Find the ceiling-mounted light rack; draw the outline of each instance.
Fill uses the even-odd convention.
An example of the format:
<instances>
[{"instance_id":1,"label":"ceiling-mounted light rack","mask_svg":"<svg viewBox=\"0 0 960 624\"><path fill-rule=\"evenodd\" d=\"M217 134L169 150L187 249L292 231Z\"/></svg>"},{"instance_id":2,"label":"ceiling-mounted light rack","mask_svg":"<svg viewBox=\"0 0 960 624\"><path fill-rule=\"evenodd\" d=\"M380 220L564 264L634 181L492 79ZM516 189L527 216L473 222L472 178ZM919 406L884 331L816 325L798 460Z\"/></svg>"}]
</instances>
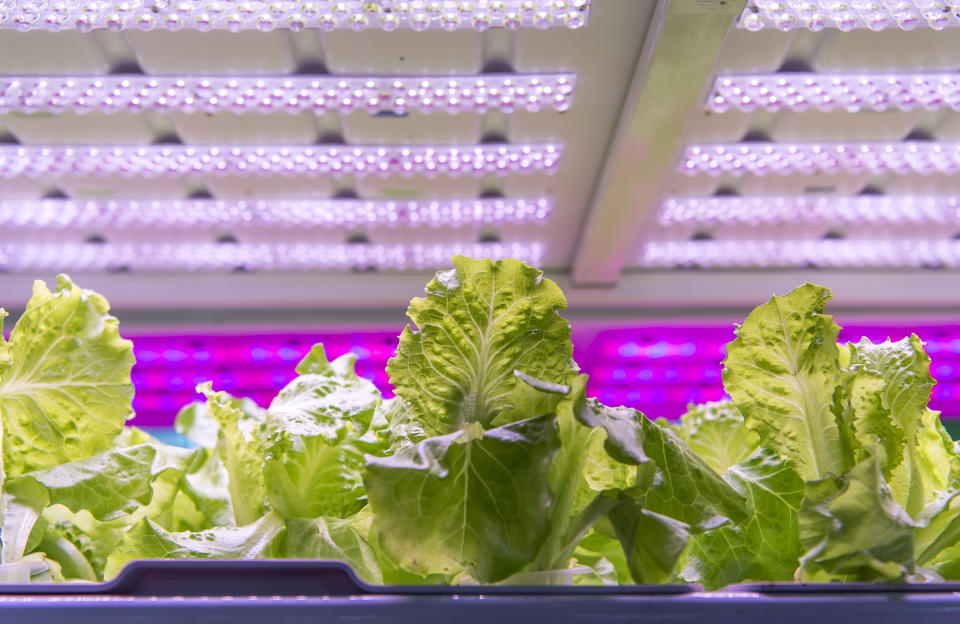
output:
<instances>
[{"instance_id":1,"label":"ceiling-mounted light rack","mask_svg":"<svg viewBox=\"0 0 960 624\"><path fill-rule=\"evenodd\" d=\"M960 239L889 239L825 239L707 240L651 241L646 243L639 258L639 265L646 268L806 268L810 267L840 269L851 268L914 268L935 267L960 268Z\"/></svg>"},{"instance_id":2,"label":"ceiling-mounted light rack","mask_svg":"<svg viewBox=\"0 0 960 624\"><path fill-rule=\"evenodd\" d=\"M703 173L711 175L777 174L854 173L893 173L897 174L916 173L925 175L935 173L950 174L960 172L960 142L908 141L904 142L825 142L791 143L752 142L711 144L688 145L680 162L680 170L689 175Z\"/></svg>"},{"instance_id":3,"label":"ceiling-mounted light rack","mask_svg":"<svg viewBox=\"0 0 960 624\"><path fill-rule=\"evenodd\" d=\"M755 225L838 224L860 225L875 224L901 225L905 224L960 225L960 196L820 196L757 196L745 197L735 196L672 198L665 201L657 219L662 226L693 226L734 225L740 227L750 227Z\"/></svg>"},{"instance_id":4,"label":"ceiling-mounted light rack","mask_svg":"<svg viewBox=\"0 0 960 624\"><path fill-rule=\"evenodd\" d=\"M907 111L916 109L935 110L960 110L960 75L951 72L919 73L804 73L782 72L766 74L722 75L717 77L705 109L718 114L733 110L748 112L760 109L775 112L785 110L795 111L816 110L824 111L843 110L854 112L865 110L879 111L896 110Z\"/></svg>"},{"instance_id":5,"label":"ceiling-mounted light rack","mask_svg":"<svg viewBox=\"0 0 960 624\"><path fill-rule=\"evenodd\" d=\"M173 145L130 146L0 146L0 176L35 177L69 175L112 175L150 177L166 175L322 175L332 174L361 176L372 175L478 175L501 172L553 171L561 160L562 146L554 144L485 144L470 146L355 146L318 144L310 146L195 146Z\"/></svg>"},{"instance_id":6,"label":"ceiling-mounted light rack","mask_svg":"<svg viewBox=\"0 0 960 624\"><path fill-rule=\"evenodd\" d=\"M0 78L0 113L125 112L158 111L162 112L205 113L227 112L296 113L307 111L323 114L328 111L347 113L359 110L374 114L385 113L404 114L410 111L451 113L524 110L530 112L545 110L566 111L571 104L575 80L574 74L489 74L468 76L276 76L272 77L111 75L107 76L11 76Z\"/></svg>"},{"instance_id":7,"label":"ceiling-mounted light rack","mask_svg":"<svg viewBox=\"0 0 960 624\"><path fill-rule=\"evenodd\" d=\"M339 244L287 243L0 243L0 267L7 271L70 271L78 273L108 271L233 271L237 270L264 271L295 271L367 268L392 270L425 269L446 265L452 256L462 254L475 257L514 258L536 265L542 261L544 245L538 242L514 242L510 243L397 244L347 243Z\"/></svg>"},{"instance_id":8,"label":"ceiling-mounted light rack","mask_svg":"<svg viewBox=\"0 0 960 624\"><path fill-rule=\"evenodd\" d=\"M374 200L352 199L308 200L228 200L206 199L164 200L0 200L0 229L8 232L12 230L71 230L95 228L126 228L133 229L217 227L248 229L277 226L288 228L324 228L370 226L450 226L542 222L549 220L553 207L553 199L486 198L459 200Z\"/></svg>"},{"instance_id":9,"label":"ceiling-mounted light rack","mask_svg":"<svg viewBox=\"0 0 960 624\"><path fill-rule=\"evenodd\" d=\"M379 29L389 31L400 29L424 30L439 29L451 31L469 29L480 31L500 27L509 29L532 28L545 29L555 27L578 28L586 24L591 0L249 0L128 0L121 1L91 0L84 2L68 0L5 0L0 5L0 27L22 31L39 30L57 31L75 29L83 32L95 29L124 30L225 30L233 32L245 30L271 31L278 28L296 31L319 29L323 31Z\"/></svg>"},{"instance_id":10,"label":"ceiling-mounted light rack","mask_svg":"<svg viewBox=\"0 0 960 624\"><path fill-rule=\"evenodd\" d=\"M753 32L769 28L785 31L800 29L820 31L826 28L847 31L858 29L869 29L875 31L890 29L912 30L922 26L936 30L960 26L959 11L951 0L749 0L739 20L739 26Z\"/></svg>"}]
</instances>

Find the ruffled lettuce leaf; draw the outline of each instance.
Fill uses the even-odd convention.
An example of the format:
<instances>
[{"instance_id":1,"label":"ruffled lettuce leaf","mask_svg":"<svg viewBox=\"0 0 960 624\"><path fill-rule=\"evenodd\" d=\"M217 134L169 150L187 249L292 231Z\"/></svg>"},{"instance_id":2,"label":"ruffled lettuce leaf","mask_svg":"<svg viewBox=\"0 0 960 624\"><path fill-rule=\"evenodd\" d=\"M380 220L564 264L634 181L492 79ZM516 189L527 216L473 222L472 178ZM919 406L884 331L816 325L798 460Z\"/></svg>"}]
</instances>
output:
<instances>
[{"instance_id":1,"label":"ruffled lettuce leaf","mask_svg":"<svg viewBox=\"0 0 960 624\"><path fill-rule=\"evenodd\" d=\"M536 554L547 533L552 500L549 484L550 464L560 444L553 415L544 415L486 431L477 423L461 431L422 441L388 458L368 458L365 482L369 502L376 517L379 545L404 568L419 575L448 574L464 567L480 583L499 581L522 569Z\"/></svg>"},{"instance_id":2,"label":"ruffled lettuce leaf","mask_svg":"<svg viewBox=\"0 0 960 624\"><path fill-rule=\"evenodd\" d=\"M286 531L286 545L284 556L289 558L304 559L338 560L348 563L361 579L371 583L383 584L383 578L376 552L367 537L369 530L369 514L362 513L350 518L289 518L285 519Z\"/></svg>"},{"instance_id":3,"label":"ruffled lettuce leaf","mask_svg":"<svg viewBox=\"0 0 960 624\"><path fill-rule=\"evenodd\" d=\"M563 384L576 369L572 356L569 324L557 314L567 304L556 283L542 277L542 272L515 260L476 260L456 255L451 270L439 272L427 286L427 298L413 299L407 313L417 328L406 327L400 337L396 356L388 362L387 371L397 395L405 401L428 435L445 435L476 422L486 427L499 417L498 424L539 415L521 402L531 396L515 370L547 382Z\"/></svg>"},{"instance_id":4,"label":"ruffled lettuce leaf","mask_svg":"<svg viewBox=\"0 0 960 624\"><path fill-rule=\"evenodd\" d=\"M131 405L134 391L130 376L134 360L131 343L119 336L117 319L110 315L108 302L101 295L76 287L67 276L60 275L56 291L51 292L42 281L35 282L32 295L23 314L11 332L9 340L0 342L0 420L3 432L2 446L3 468L6 476L14 476L91 456L110 447L112 441L133 414Z\"/></svg>"},{"instance_id":5,"label":"ruffled lettuce leaf","mask_svg":"<svg viewBox=\"0 0 960 624\"><path fill-rule=\"evenodd\" d=\"M765 447L794 464L801 477L807 480L843 475L852 464L851 454L832 408L834 395L843 378L836 344L839 327L824 311L831 294L826 288L806 284L755 309L736 331L737 338L729 343L722 373L724 388L744 417L747 428L757 433Z\"/></svg>"},{"instance_id":6,"label":"ruffled lettuce leaf","mask_svg":"<svg viewBox=\"0 0 960 624\"><path fill-rule=\"evenodd\" d=\"M354 373L355 354L347 354L329 362L322 346L317 344L297 367L298 377L280 392L268 408L263 475L267 494L273 508L286 517L316 518L321 517L347 518L360 510L366 503L363 485L364 453L383 455L389 445L374 435L366 437L381 395L371 382Z\"/></svg>"},{"instance_id":7,"label":"ruffled lettuce leaf","mask_svg":"<svg viewBox=\"0 0 960 624\"><path fill-rule=\"evenodd\" d=\"M721 474L750 457L758 448L760 441L756 433L744 427L744 417L731 401L720 401L688 406L688 410L681 418L681 423L678 433L691 449L701 457L716 471Z\"/></svg>"},{"instance_id":8,"label":"ruffled lettuce leaf","mask_svg":"<svg viewBox=\"0 0 960 624\"><path fill-rule=\"evenodd\" d=\"M127 562L140 559L251 559L276 558L283 554L284 521L275 512L268 512L253 523L238 527L217 527L203 531L170 532L148 519L144 518L123 535L122 539L107 559L103 576L108 579L116 575Z\"/></svg>"}]
</instances>

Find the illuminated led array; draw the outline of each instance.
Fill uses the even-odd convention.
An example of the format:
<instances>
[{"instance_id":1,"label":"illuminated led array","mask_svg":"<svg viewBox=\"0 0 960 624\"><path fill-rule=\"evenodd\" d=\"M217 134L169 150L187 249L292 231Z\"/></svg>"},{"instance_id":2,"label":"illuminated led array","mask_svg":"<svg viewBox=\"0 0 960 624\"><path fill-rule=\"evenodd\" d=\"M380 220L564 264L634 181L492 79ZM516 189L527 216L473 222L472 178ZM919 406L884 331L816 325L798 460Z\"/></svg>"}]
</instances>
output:
<instances>
[{"instance_id":1,"label":"illuminated led array","mask_svg":"<svg viewBox=\"0 0 960 624\"><path fill-rule=\"evenodd\" d=\"M70 174L83 175L112 175L154 177L164 175L310 175L339 174L364 175L417 174L450 176L504 172L554 171L559 161L562 149L556 144L484 144L464 147L442 146L330 146L320 145L251 147L162 145L140 146L0 146L0 176L40 177Z\"/></svg>"},{"instance_id":2,"label":"illuminated led array","mask_svg":"<svg viewBox=\"0 0 960 624\"><path fill-rule=\"evenodd\" d=\"M658 220L663 226L684 225L735 225L739 226L797 224L890 224L929 224L933 225L960 224L960 196L866 196L844 197L815 196L759 197L724 196L700 198L676 198L665 200Z\"/></svg>"},{"instance_id":3,"label":"illuminated led array","mask_svg":"<svg viewBox=\"0 0 960 624\"><path fill-rule=\"evenodd\" d=\"M769 27L785 31L803 28L815 31L831 28L847 31L858 29L867 29L878 31L893 28L912 30L918 27L927 27L937 30L960 26L960 19L952 1L941 0L749 0L739 21L739 26L755 32Z\"/></svg>"},{"instance_id":4,"label":"illuminated led array","mask_svg":"<svg viewBox=\"0 0 960 624\"><path fill-rule=\"evenodd\" d=\"M557 27L580 28L587 18L591 0L111 0L0 0L0 29L56 31L74 29L84 32L96 29L119 31L127 29L152 30L255 30L265 32L280 28L296 31L316 28L324 31L380 29L390 31L400 28L420 31L433 28L451 31L465 29L484 31L495 26L514 30L526 27L544 28Z\"/></svg>"},{"instance_id":5,"label":"illuminated led array","mask_svg":"<svg viewBox=\"0 0 960 624\"><path fill-rule=\"evenodd\" d=\"M535 112L543 109L566 110L571 104L575 78L572 74L492 74L480 76L426 77L319 77L301 76L262 78L254 77L122 76L7 77L0 79L0 113L116 112L167 111L213 113L223 111L239 113L252 111L297 113L307 111L322 114L329 110L344 113L363 109L371 114L444 111L451 113L466 111L481 113L494 109L509 112L517 109Z\"/></svg>"},{"instance_id":6,"label":"illuminated led array","mask_svg":"<svg viewBox=\"0 0 960 624\"><path fill-rule=\"evenodd\" d=\"M115 270L150 271L230 271L239 268L255 271L288 271L369 268L402 270L432 268L449 264L449 257L460 254L475 257L516 258L537 266L542 261L543 244L533 243L418 244L264 244L218 243L124 244L0 243L0 267L11 272L26 272L70 270L74 272Z\"/></svg>"},{"instance_id":7,"label":"illuminated led array","mask_svg":"<svg viewBox=\"0 0 960 624\"><path fill-rule=\"evenodd\" d=\"M702 267L707 268L795 268L811 266L825 268L883 268L960 267L960 240L866 239L841 240L831 239L812 239L808 240L743 240L659 241L647 243L640 259L640 265L650 268Z\"/></svg>"},{"instance_id":8,"label":"illuminated led array","mask_svg":"<svg viewBox=\"0 0 960 624\"><path fill-rule=\"evenodd\" d=\"M680 170L690 175L701 173L713 175L776 174L853 173L878 173L889 172L899 174L918 173L923 175L937 173L951 174L960 172L960 143L950 142L913 141L909 142L871 142L771 143L757 142L693 145L687 147L680 166Z\"/></svg>"},{"instance_id":9,"label":"illuminated led array","mask_svg":"<svg viewBox=\"0 0 960 624\"><path fill-rule=\"evenodd\" d=\"M285 227L350 227L368 225L449 225L545 222L552 212L553 202L549 198L527 199L492 198L468 200L225 200L203 199L171 200L0 200L0 229L97 229L107 227L138 228L187 228L227 226L232 228Z\"/></svg>"},{"instance_id":10,"label":"illuminated led array","mask_svg":"<svg viewBox=\"0 0 960 624\"><path fill-rule=\"evenodd\" d=\"M711 112L722 113L732 109L748 112L758 109L771 111L792 110L800 111L814 109L823 111L844 110L855 112L866 109L875 111L924 109L931 110L949 109L960 110L960 76L954 73L880 74L838 74L784 73L749 75L727 75L718 77L706 106Z\"/></svg>"}]
</instances>

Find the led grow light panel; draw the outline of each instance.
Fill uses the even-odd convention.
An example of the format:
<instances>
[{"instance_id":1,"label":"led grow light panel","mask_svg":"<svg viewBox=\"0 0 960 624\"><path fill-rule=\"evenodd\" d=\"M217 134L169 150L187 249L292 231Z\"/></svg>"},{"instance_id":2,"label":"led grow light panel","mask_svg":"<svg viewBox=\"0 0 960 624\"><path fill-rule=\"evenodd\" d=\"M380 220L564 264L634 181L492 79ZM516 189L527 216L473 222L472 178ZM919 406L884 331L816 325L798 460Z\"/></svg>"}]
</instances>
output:
<instances>
[{"instance_id":1,"label":"led grow light panel","mask_svg":"<svg viewBox=\"0 0 960 624\"><path fill-rule=\"evenodd\" d=\"M914 239L833 239L701 240L651 241L646 243L639 259L639 265L649 268L670 268L693 267L718 268L857 268L960 268L960 240Z\"/></svg>"},{"instance_id":2,"label":"led grow light panel","mask_svg":"<svg viewBox=\"0 0 960 624\"><path fill-rule=\"evenodd\" d=\"M194 390L196 384L211 380L216 389L251 398L264 407L295 375L294 367L316 342L323 342L331 357L350 352L357 356L357 374L374 382L388 398L393 393L385 372L386 362L395 352L400 327L394 330L312 331L278 334L206 334L194 331L179 336L123 332L133 340L137 364L132 374L136 390L134 408L138 417L131 423L138 426L172 426L175 413L186 404L201 398ZM575 358L589 378L588 393L611 405L626 405L640 410L652 417L676 418L685 412L688 403L723 399L724 395L720 376L726 343L734 338L732 325L704 324L689 326L644 325L627 328L606 328L595 334L580 333L574 323ZM896 340L915 332L922 338L932 361L931 372L939 383L933 388L932 409L941 410L946 418L960 417L960 336L955 325L860 325L843 327L839 339L856 341L865 336L878 343L888 337Z\"/></svg>"},{"instance_id":3,"label":"led grow light panel","mask_svg":"<svg viewBox=\"0 0 960 624\"><path fill-rule=\"evenodd\" d=\"M753 31L769 28L785 31L804 28L815 31L832 28L847 32L856 29L867 29L878 31L893 28L912 30L919 27L926 27L937 30L960 26L960 19L952 9L951 3L943 0L854 0L850 2L831 0L750 0L744 10L739 21L740 27Z\"/></svg>"},{"instance_id":4,"label":"led grow light panel","mask_svg":"<svg viewBox=\"0 0 960 624\"><path fill-rule=\"evenodd\" d=\"M402 115L410 111L456 113L466 111L481 114L491 110L537 112L541 110L566 111L571 105L576 76L568 74L492 74L488 76L389 76L367 77L293 76L258 77L198 76L14 76L0 79L0 113L129 112L155 111L188 113L247 112L277 112L296 113L308 111L321 115L329 111L345 113L362 110L372 114L390 113Z\"/></svg>"},{"instance_id":5,"label":"led grow light panel","mask_svg":"<svg viewBox=\"0 0 960 624\"><path fill-rule=\"evenodd\" d=\"M899 143L883 142L825 142L791 143L748 142L736 144L694 144L686 148L679 168L688 175L702 173L713 175L727 174L737 176L746 174L763 175L770 173L785 175L807 175L817 173L889 173L900 174L915 173L923 175L936 173L953 174L960 171L960 142L908 141Z\"/></svg>"},{"instance_id":6,"label":"led grow light panel","mask_svg":"<svg viewBox=\"0 0 960 624\"><path fill-rule=\"evenodd\" d=\"M665 201L658 218L661 226L693 226L732 225L742 227L761 225L839 224L858 226L870 224L902 225L907 224L922 224L936 228L948 225L960 226L960 196L824 196L809 195L804 196L671 198Z\"/></svg>"},{"instance_id":7,"label":"led grow light panel","mask_svg":"<svg viewBox=\"0 0 960 624\"><path fill-rule=\"evenodd\" d=\"M954 73L918 73L860 74L782 72L767 74L722 75L716 78L711 95L706 102L706 109L717 114L733 110L748 112L761 109L773 112L784 110L796 111L815 110L826 111L845 110L850 112L923 109L932 111L941 109L960 110L960 76Z\"/></svg>"},{"instance_id":8,"label":"led grow light panel","mask_svg":"<svg viewBox=\"0 0 960 624\"><path fill-rule=\"evenodd\" d=\"M6 0L0 7L0 27L22 31L39 30L56 31L74 29L84 32L96 29L119 31L127 29L176 31L181 29L238 31L245 30L271 31L278 28L300 31L308 28L329 31L340 29L361 31L369 28L390 31L400 28L422 31L433 28L448 30L474 29L480 31L498 27L514 30L527 27L542 29L554 27L579 28L586 23L591 0L315 0L303 2L299 0L177 0L131 0L124 2L75 2L63 0Z\"/></svg>"},{"instance_id":9,"label":"led grow light panel","mask_svg":"<svg viewBox=\"0 0 960 624\"><path fill-rule=\"evenodd\" d=\"M17 229L28 231L45 230L82 230L106 228L154 229L159 228L199 228L217 226L232 229L251 229L274 226L289 228L347 228L359 226L418 226L465 225L544 222L549 219L553 206L552 199L492 198L469 200L357 200L345 199L323 200L224 200L202 199L170 200L21 200L0 200L0 228L7 232Z\"/></svg>"},{"instance_id":10,"label":"led grow light panel","mask_svg":"<svg viewBox=\"0 0 960 624\"><path fill-rule=\"evenodd\" d=\"M0 267L6 271L29 272L56 271L60 272L141 271L189 272L196 271L297 271L347 269L430 269L448 264L450 256L459 255L495 258L516 258L533 265L541 265L545 245L541 243L407 244L383 244L239 243L197 243L0 243Z\"/></svg>"},{"instance_id":11,"label":"led grow light panel","mask_svg":"<svg viewBox=\"0 0 960 624\"><path fill-rule=\"evenodd\" d=\"M121 146L30 146L0 145L0 177L30 177L70 175L112 175L150 177L169 175L355 175L482 175L487 173L510 172L552 171L558 166L563 148L556 144L485 144L473 146L265 146L185 146L181 145Z\"/></svg>"}]
</instances>

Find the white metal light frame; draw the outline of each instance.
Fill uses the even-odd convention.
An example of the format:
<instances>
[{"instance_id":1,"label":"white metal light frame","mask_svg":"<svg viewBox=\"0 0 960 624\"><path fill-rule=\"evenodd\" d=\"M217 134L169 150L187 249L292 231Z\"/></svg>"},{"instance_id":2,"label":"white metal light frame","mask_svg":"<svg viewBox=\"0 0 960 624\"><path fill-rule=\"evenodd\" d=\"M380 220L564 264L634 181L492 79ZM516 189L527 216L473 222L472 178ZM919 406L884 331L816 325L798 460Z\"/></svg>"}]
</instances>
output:
<instances>
[{"instance_id":1,"label":"white metal light frame","mask_svg":"<svg viewBox=\"0 0 960 624\"><path fill-rule=\"evenodd\" d=\"M510 223L545 223L553 211L553 199L545 198L503 198L423 200L374 200L352 199L308 200L263 199L258 200L191 199L179 200L79 200L57 199L33 200L0 200L0 230L8 232L12 230L80 230L106 228L135 229L217 227L246 229L277 226L285 228L337 228L363 226L411 227L428 226L500 225Z\"/></svg>"},{"instance_id":2,"label":"white metal light frame","mask_svg":"<svg viewBox=\"0 0 960 624\"><path fill-rule=\"evenodd\" d=\"M822 111L845 110L852 112L867 110L879 111L924 109L933 111L945 109L960 110L960 74L944 72L863 74L781 72L766 74L722 75L715 79L712 92L706 103L706 109L714 113L723 113L733 110L749 112L759 109L775 112L786 110L795 111L818 110Z\"/></svg>"},{"instance_id":3,"label":"white metal light frame","mask_svg":"<svg viewBox=\"0 0 960 624\"><path fill-rule=\"evenodd\" d=\"M914 173L925 175L936 173L951 174L960 172L960 142L907 141L903 142L830 142L788 143L754 142L707 144L695 144L687 146L679 166L679 170L689 175L701 174L742 176L746 174L763 175L773 173L781 175L827 173L890 173L901 174Z\"/></svg>"},{"instance_id":4,"label":"white metal light frame","mask_svg":"<svg viewBox=\"0 0 960 624\"><path fill-rule=\"evenodd\" d=\"M514 242L510 243L423 244L388 244L232 243L0 243L0 267L7 271L52 271L93 272L126 270L139 271L233 271L239 269L255 271L295 271L370 268L390 270L424 269L447 265L451 256L461 254L477 257L516 258L536 266L542 261L545 246L539 242Z\"/></svg>"},{"instance_id":5,"label":"white metal light frame","mask_svg":"<svg viewBox=\"0 0 960 624\"><path fill-rule=\"evenodd\" d=\"M757 196L745 197L735 196L670 198L664 201L658 217L659 223L666 227L728 225L743 227L766 225L832 224L857 225L884 224L888 225L927 224L934 226L960 225L960 196L875 196L871 195L853 196L802 195L798 196Z\"/></svg>"},{"instance_id":6,"label":"white metal light frame","mask_svg":"<svg viewBox=\"0 0 960 624\"><path fill-rule=\"evenodd\" d=\"M381 29L387 31L399 29L425 30L430 29L456 30L469 29L480 31L500 27L513 30L522 28L581 27L588 18L590 0L240 0L1 0L0 5L0 28L23 31L40 30L56 31L74 29L84 32L96 29L119 31L127 29L176 31L186 29L202 31L223 30L234 32L245 30L271 31L280 27L295 31L318 29L323 31Z\"/></svg>"},{"instance_id":7,"label":"white metal light frame","mask_svg":"<svg viewBox=\"0 0 960 624\"><path fill-rule=\"evenodd\" d=\"M414 174L456 176L504 172L525 173L537 171L554 172L562 157L562 145L548 143L544 144L484 144L469 146L343 146L339 145L243 146L165 145L137 146L32 146L0 145L0 177L24 176L28 178L69 175L114 175L150 178L166 175L281 175L285 176L302 175L410 175Z\"/></svg>"},{"instance_id":8,"label":"white metal light frame","mask_svg":"<svg viewBox=\"0 0 960 624\"><path fill-rule=\"evenodd\" d=\"M820 31L827 28L849 31L857 29L867 29L878 31L894 28L905 30L927 27L936 30L960 26L959 11L951 0L749 0L738 22L740 27L752 31L774 28L785 32L797 29Z\"/></svg>"},{"instance_id":9,"label":"white metal light frame","mask_svg":"<svg viewBox=\"0 0 960 624\"><path fill-rule=\"evenodd\" d=\"M295 113L306 111L322 114L328 111L347 113L359 110L372 114L385 113L404 114L410 111L455 113L464 112L484 113L489 110L536 112L542 110L565 111L571 106L576 77L572 74L507 74L464 76L285 76L263 77L205 76L9 76L0 78L0 113L125 112L157 111L161 112L204 113L228 112Z\"/></svg>"}]
</instances>

